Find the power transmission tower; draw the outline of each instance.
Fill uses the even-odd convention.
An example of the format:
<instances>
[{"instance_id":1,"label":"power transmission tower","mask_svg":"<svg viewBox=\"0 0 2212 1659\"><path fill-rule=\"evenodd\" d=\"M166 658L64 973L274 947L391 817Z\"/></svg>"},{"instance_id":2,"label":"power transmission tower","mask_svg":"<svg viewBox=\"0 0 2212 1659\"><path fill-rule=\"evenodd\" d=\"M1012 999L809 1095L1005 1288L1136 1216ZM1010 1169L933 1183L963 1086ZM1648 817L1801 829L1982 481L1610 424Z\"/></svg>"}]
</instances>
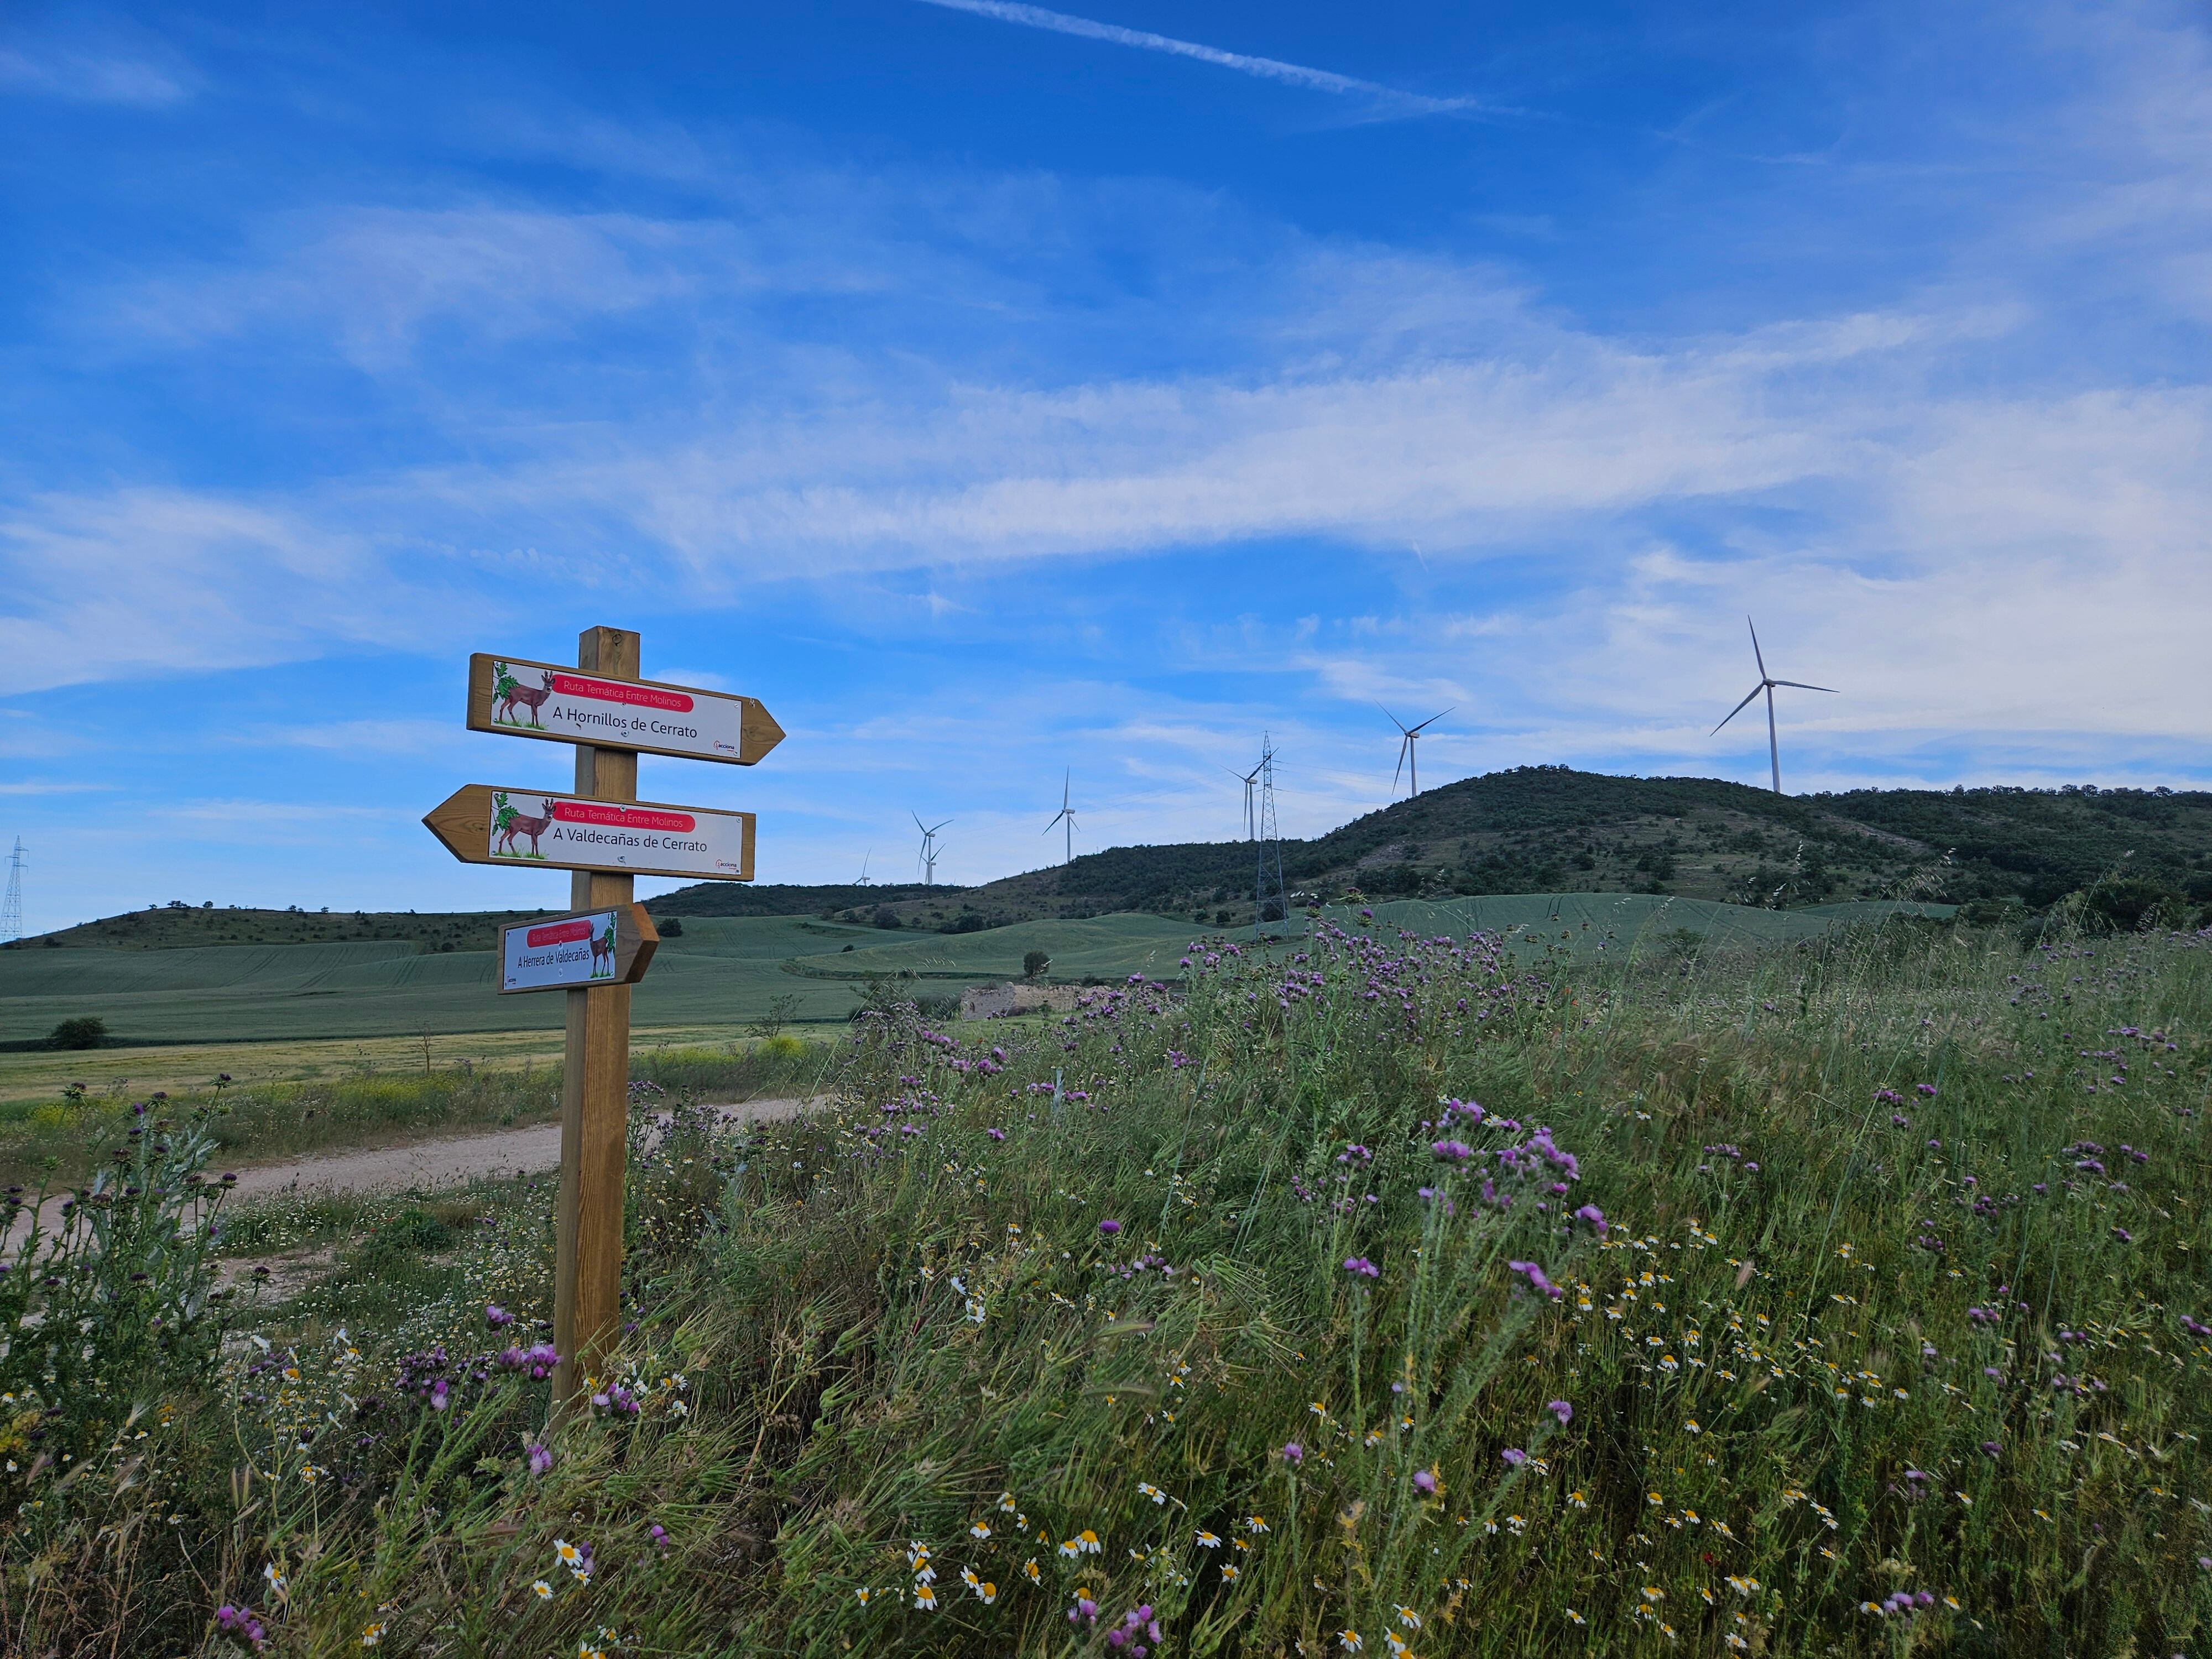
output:
<instances>
[{"instance_id":1,"label":"power transmission tower","mask_svg":"<svg viewBox=\"0 0 2212 1659\"><path fill-rule=\"evenodd\" d=\"M15 840L9 861L9 872L3 908L0 908L0 941L15 942L22 937L22 875L26 866L23 845L19 836Z\"/></svg>"},{"instance_id":2,"label":"power transmission tower","mask_svg":"<svg viewBox=\"0 0 2212 1659\"><path fill-rule=\"evenodd\" d=\"M1263 751L1257 774L1258 792L1255 820L1255 935L1258 937L1266 921L1287 919L1288 907L1283 875L1273 789L1273 753L1271 739L1263 736Z\"/></svg>"}]
</instances>

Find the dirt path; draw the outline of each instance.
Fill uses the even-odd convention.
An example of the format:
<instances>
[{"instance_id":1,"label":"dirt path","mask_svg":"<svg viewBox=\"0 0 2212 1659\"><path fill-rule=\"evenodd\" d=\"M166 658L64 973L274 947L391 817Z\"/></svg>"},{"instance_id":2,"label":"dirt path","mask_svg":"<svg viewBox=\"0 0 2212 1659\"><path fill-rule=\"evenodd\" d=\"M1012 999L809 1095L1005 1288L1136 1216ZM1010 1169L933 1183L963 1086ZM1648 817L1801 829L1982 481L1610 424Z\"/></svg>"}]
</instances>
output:
<instances>
[{"instance_id":1,"label":"dirt path","mask_svg":"<svg viewBox=\"0 0 2212 1659\"><path fill-rule=\"evenodd\" d=\"M543 1173L558 1169L561 1131L558 1122L434 1138L379 1147L332 1152L271 1164L239 1165L230 1202L289 1191L392 1192L453 1186L477 1178ZM796 1098L776 1098L715 1106L727 1122L749 1122L785 1118L796 1115L808 1102ZM58 1220L62 1195L48 1200L42 1216L49 1228ZM23 1216L9 1231L6 1243L12 1245L28 1224ZM221 1170L210 1165L210 1177Z\"/></svg>"}]
</instances>

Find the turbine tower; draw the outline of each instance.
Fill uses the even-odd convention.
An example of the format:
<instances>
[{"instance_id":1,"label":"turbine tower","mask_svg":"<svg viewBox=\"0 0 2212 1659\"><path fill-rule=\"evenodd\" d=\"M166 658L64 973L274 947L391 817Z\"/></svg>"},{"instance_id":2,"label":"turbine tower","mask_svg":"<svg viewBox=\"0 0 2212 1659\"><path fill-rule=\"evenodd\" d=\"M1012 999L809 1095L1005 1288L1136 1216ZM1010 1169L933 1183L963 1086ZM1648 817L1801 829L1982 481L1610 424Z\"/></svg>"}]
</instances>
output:
<instances>
[{"instance_id":1,"label":"turbine tower","mask_svg":"<svg viewBox=\"0 0 2212 1659\"><path fill-rule=\"evenodd\" d=\"M1746 621L1750 631L1760 679L1745 698L1714 729L1715 735L1763 692L1765 697L1770 739L1770 755L1773 790L1778 795L1782 793L1778 762L1778 748L1772 690L1778 686L1808 690L1837 695L1836 690L1773 678L1765 668L1754 627L1748 615Z\"/></svg>"},{"instance_id":2,"label":"turbine tower","mask_svg":"<svg viewBox=\"0 0 2212 1659\"><path fill-rule=\"evenodd\" d=\"M1064 773L1063 803L1061 809L1046 825L1042 833L1049 833L1050 828L1065 824L1065 846L1064 864L1072 863L1072 834L1076 823L1070 802L1072 772Z\"/></svg>"},{"instance_id":3,"label":"turbine tower","mask_svg":"<svg viewBox=\"0 0 2212 1659\"><path fill-rule=\"evenodd\" d=\"M15 942L22 937L22 876L26 865L23 844L19 836L15 839L9 866L9 877L5 894L4 908L0 908L0 941Z\"/></svg>"},{"instance_id":4,"label":"turbine tower","mask_svg":"<svg viewBox=\"0 0 2212 1659\"><path fill-rule=\"evenodd\" d=\"M1417 748L1419 738L1425 728L1454 710L1448 708L1411 727L1407 726L1386 708L1382 710L1401 732L1401 743L1397 769L1394 771L1392 792L1394 799L1398 778L1401 775L1409 775L1409 799L1419 794Z\"/></svg>"},{"instance_id":5,"label":"turbine tower","mask_svg":"<svg viewBox=\"0 0 2212 1659\"><path fill-rule=\"evenodd\" d=\"M868 873L868 866L872 853L872 847L864 856L863 867L858 877L854 884L860 886L872 885L872 879Z\"/></svg>"},{"instance_id":6,"label":"turbine tower","mask_svg":"<svg viewBox=\"0 0 2212 1659\"><path fill-rule=\"evenodd\" d=\"M1261 769L1256 767L1248 774L1237 774L1231 768L1223 767L1223 770L1238 780L1243 785L1243 811L1247 823L1247 840L1256 839L1256 823L1255 814L1255 790Z\"/></svg>"},{"instance_id":7,"label":"turbine tower","mask_svg":"<svg viewBox=\"0 0 2212 1659\"><path fill-rule=\"evenodd\" d=\"M938 834L951 819L944 820L935 826L924 825L916 813L913 817L924 836L919 858L926 886L933 886L935 863L944 849L936 839Z\"/></svg>"},{"instance_id":8,"label":"turbine tower","mask_svg":"<svg viewBox=\"0 0 2212 1659\"><path fill-rule=\"evenodd\" d=\"M1288 909L1275 812L1273 769L1275 753L1270 738L1263 734L1263 752L1255 773L1259 791L1255 825L1255 936L1258 937L1266 921L1287 918ZM1267 914L1272 907L1277 914L1274 919Z\"/></svg>"}]
</instances>

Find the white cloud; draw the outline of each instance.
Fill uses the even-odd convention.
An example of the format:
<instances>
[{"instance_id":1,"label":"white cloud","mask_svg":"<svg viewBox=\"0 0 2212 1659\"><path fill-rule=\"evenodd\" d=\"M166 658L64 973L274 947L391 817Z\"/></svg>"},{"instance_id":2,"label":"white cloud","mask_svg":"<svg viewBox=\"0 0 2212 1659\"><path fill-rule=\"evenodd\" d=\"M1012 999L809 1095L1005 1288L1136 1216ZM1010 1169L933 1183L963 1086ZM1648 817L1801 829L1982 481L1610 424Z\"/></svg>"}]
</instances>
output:
<instances>
[{"instance_id":1,"label":"white cloud","mask_svg":"<svg viewBox=\"0 0 2212 1659\"><path fill-rule=\"evenodd\" d=\"M56 43L0 47L0 91L80 101L158 108L182 102L196 92L199 77L172 53L156 47L148 52L144 42L67 46Z\"/></svg>"},{"instance_id":2,"label":"white cloud","mask_svg":"<svg viewBox=\"0 0 2212 1659\"><path fill-rule=\"evenodd\" d=\"M1441 98L1408 93L1369 81L1271 58L1235 52L1152 33L1091 20L1010 0L921 0L926 3L1024 27L1182 58L1249 76L1306 89L1372 100L1388 109L1418 114L1463 112L1485 109L1480 100L1462 97Z\"/></svg>"}]
</instances>

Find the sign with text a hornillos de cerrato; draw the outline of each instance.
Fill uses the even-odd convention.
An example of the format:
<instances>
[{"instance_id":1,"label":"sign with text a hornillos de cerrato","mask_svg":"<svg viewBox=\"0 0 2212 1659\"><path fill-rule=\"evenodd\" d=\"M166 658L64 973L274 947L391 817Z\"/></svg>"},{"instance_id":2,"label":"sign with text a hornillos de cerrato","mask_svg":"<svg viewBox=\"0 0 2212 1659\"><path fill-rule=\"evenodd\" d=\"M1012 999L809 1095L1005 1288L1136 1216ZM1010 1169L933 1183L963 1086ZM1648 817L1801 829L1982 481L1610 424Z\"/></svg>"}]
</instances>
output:
<instances>
[{"instance_id":1,"label":"sign with text a hornillos de cerrato","mask_svg":"<svg viewBox=\"0 0 2212 1659\"><path fill-rule=\"evenodd\" d=\"M781 740L783 731L757 699L659 683L605 678L574 668L479 653L471 655L467 723L471 729L739 764L755 763Z\"/></svg>"},{"instance_id":2,"label":"sign with text a hornillos de cerrato","mask_svg":"<svg viewBox=\"0 0 2212 1659\"><path fill-rule=\"evenodd\" d=\"M484 785L463 787L422 820L457 858L467 862L588 870L700 879L750 880L754 871L755 814L652 803L621 803Z\"/></svg>"},{"instance_id":3,"label":"sign with text a hornillos de cerrato","mask_svg":"<svg viewBox=\"0 0 2212 1659\"><path fill-rule=\"evenodd\" d=\"M501 994L586 988L594 985L635 983L642 977L658 944L658 933L641 905L632 903L509 925L501 929Z\"/></svg>"}]
</instances>

